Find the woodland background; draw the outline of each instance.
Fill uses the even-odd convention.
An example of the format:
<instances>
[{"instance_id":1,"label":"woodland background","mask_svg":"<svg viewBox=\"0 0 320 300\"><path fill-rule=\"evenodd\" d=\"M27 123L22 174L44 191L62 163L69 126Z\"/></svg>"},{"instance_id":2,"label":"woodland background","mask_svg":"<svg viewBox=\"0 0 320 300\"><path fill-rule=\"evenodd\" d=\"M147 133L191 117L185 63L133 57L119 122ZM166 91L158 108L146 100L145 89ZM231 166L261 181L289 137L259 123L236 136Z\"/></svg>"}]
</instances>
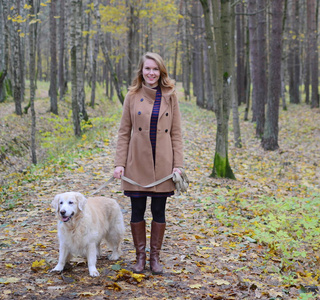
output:
<instances>
[{"instance_id":1,"label":"woodland background","mask_svg":"<svg viewBox=\"0 0 320 300\"><path fill-rule=\"evenodd\" d=\"M60 298L69 299L81 297L134 299L318 299L319 274L320 139L318 58L318 0L249 0L245 1L205 0L150 1L146 0L104 1L61 0L57 1L23 0L0 0L0 167L1 253L0 284L4 298ZM168 206L168 227L162 257L166 270L164 276L136 276L128 271L134 256L129 229L126 234L123 260L112 262L104 258L97 265L103 275L98 280L89 278L83 260L73 260L72 268L60 275L49 273L58 257L54 213L50 208L50 203L55 194L69 190L77 190L87 195L111 176L116 136L124 96L135 72L139 58L146 51L155 51L163 56L171 77L176 80L182 115L185 149L186 169L191 181L190 191L185 195L172 197ZM129 224L130 207L117 182L100 193L115 198L122 206L126 224Z\"/></svg>"}]
</instances>

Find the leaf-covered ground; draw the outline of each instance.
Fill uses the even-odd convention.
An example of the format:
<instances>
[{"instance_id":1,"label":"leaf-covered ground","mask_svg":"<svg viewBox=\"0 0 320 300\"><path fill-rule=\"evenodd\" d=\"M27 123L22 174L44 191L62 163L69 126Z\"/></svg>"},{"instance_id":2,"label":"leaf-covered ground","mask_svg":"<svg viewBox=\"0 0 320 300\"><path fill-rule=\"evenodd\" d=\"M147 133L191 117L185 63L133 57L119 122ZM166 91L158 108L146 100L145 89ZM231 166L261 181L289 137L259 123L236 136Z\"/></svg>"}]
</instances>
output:
<instances>
[{"instance_id":1,"label":"leaf-covered ground","mask_svg":"<svg viewBox=\"0 0 320 300\"><path fill-rule=\"evenodd\" d=\"M47 97L38 104L38 128L42 129L43 148L57 140L61 151L51 155L49 163L29 169L19 153L13 154L8 150L2 152L1 163L0 242L0 277L1 299L108 299L317 299L320 272L319 267L320 256L319 245L320 227L319 223L320 189L320 112L303 105L289 105L289 110L280 114L280 150L272 152L264 152L255 136L254 123L244 121L241 113L241 128L243 148L238 149L233 146L231 126L229 158L237 181L210 178L215 144L215 118L213 113L197 108L193 103L181 102L185 148L186 169L191 182L188 195L170 197L167 208L167 228L161 255L165 271L163 275L152 276L148 268L142 277L130 273L130 267L135 257L130 231L130 202L121 194L119 182L114 182L99 193L116 199L122 207L126 226L126 232L121 260L109 261L106 256L111 253L104 247L103 256L96 265L102 276L96 278L90 278L84 259L75 258L67 270L60 274L48 272L57 264L58 248L55 212L49 207L54 196L59 193L73 190L88 195L112 175L113 161L120 110L119 105L99 101L103 116L96 116L75 149L69 153L62 136L67 133L68 118L58 120L47 113L48 101ZM9 148L10 143L18 145L22 139L28 145L28 116L14 117L12 103L0 104L1 146ZM151 217L149 208L146 216L149 238ZM60 132L60 139L47 132L53 131ZM63 115L67 110L61 109ZM94 135L89 132L97 130Z\"/></svg>"}]
</instances>

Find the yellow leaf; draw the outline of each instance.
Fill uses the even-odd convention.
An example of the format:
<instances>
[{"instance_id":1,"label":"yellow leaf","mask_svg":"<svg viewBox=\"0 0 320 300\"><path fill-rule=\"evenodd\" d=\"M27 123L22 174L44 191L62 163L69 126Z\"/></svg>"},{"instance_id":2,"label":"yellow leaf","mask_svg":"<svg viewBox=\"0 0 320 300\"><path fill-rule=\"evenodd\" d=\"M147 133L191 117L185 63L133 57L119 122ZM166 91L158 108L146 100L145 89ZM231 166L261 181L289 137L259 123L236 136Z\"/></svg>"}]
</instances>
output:
<instances>
[{"instance_id":1,"label":"yellow leaf","mask_svg":"<svg viewBox=\"0 0 320 300\"><path fill-rule=\"evenodd\" d=\"M46 7L47 5L43 3L40 3L41 6Z\"/></svg>"},{"instance_id":2,"label":"yellow leaf","mask_svg":"<svg viewBox=\"0 0 320 300\"><path fill-rule=\"evenodd\" d=\"M12 268L17 267L11 264L6 264L4 265L8 268Z\"/></svg>"},{"instance_id":3,"label":"yellow leaf","mask_svg":"<svg viewBox=\"0 0 320 300\"><path fill-rule=\"evenodd\" d=\"M144 274L135 274L135 273L131 275L133 279L134 278L137 282L141 282L142 280L145 276Z\"/></svg>"},{"instance_id":4,"label":"yellow leaf","mask_svg":"<svg viewBox=\"0 0 320 300\"><path fill-rule=\"evenodd\" d=\"M189 288L195 289L199 289L203 286L199 284L194 284L189 286L191 287Z\"/></svg>"},{"instance_id":5,"label":"yellow leaf","mask_svg":"<svg viewBox=\"0 0 320 300\"><path fill-rule=\"evenodd\" d=\"M25 33L22 33L21 32L20 37L25 37Z\"/></svg>"},{"instance_id":6,"label":"yellow leaf","mask_svg":"<svg viewBox=\"0 0 320 300\"><path fill-rule=\"evenodd\" d=\"M20 280L20 278L10 277L12 278L0 278L0 283L4 284L15 283L19 282Z\"/></svg>"},{"instance_id":7,"label":"yellow leaf","mask_svg":"<svg viewBox=\"0 0 320 300\"><path fill-rule=\"evenodd\" d=\"M43 259L39 261L34 261L32 264L32 268L37 268L41 267L40 268L46 265L46 263L44 259Z\"/></svg>"},{"instance_id":8,"label":"yellow leaf","mask_svg":"<svg viewBox=\"0 0 320 300\"><path fill-rule=\"evenodd\" d=\"M59 19L61 17L59 16L54 16L55 19Z\"/></svg>"},{"instance_id":9,"label":"yellow leaf","mask_svg":"<svg viewBox=\"0 0 320 300\"><path fill-rule=\"evenodd\" d=\"M231 284L227 281L222 279L219 279L215 280L212 282L218 285L229 285Z\"/></svg>"},{"instance_id":10,"label":"yellow leaf","mask_svg":"<svg viewBox=\"0 0 320 300\"><path fill-rule=\"evenodd\" d=\"M12 10L16 8L13 6L9 9Z\"/></svg>"}]
</instances>

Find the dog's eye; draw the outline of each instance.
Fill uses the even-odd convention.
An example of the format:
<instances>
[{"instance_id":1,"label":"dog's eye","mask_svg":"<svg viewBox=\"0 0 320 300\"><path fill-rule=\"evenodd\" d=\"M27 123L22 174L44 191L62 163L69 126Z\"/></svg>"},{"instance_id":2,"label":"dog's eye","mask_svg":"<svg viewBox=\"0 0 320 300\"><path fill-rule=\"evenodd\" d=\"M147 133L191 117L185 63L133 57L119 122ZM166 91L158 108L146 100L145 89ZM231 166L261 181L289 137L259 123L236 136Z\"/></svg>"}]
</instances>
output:
<instances>
[{"instance_id":1,"label":"dog's eye","mask_svg":"<svg viewBox=\"0 0 320 300\"><path fill-rule=\"evenodd\" d=\"M63 203L63 201L60 201L61 206Z\"/></svg>"},{"instance_id":2,"label":"dog's eye","mask_svg":"<svg viewBox=\"0 0 320 300\"><path fill-rule=\"evenodd\" d=\"M70 206L72 204L74 203L71 201L69 201Z\"/></svg>"}]
</instances>

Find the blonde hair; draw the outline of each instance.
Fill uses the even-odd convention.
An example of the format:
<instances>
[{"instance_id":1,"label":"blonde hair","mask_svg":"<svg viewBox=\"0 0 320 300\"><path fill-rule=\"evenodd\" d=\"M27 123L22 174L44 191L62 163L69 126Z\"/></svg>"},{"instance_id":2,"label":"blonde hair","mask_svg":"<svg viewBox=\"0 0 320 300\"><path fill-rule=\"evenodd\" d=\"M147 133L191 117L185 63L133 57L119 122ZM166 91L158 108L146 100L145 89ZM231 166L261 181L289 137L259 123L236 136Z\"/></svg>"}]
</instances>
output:
<instances>
[{"instance_id":1,"label":"blonde hair","mask_svg":"<svg viewBox=\"0 0 320 300\"><path fill-rule=\"evenodd\" d=\"M147 52L141 57L136 74L136 76L133 80L131 86L129 87L129 91L133 93L135 93L142 87L142 83L144 82L143 74L142 72L144 64L147 59L151 59L155 61L159 68L160 72L160 76L159 81L160 87L165 87L169 88L174 89L175 83L175 81L169 77L167 70L167 69L162 58L159 54L150 52Z\"/></svg>"}]
</instances>

